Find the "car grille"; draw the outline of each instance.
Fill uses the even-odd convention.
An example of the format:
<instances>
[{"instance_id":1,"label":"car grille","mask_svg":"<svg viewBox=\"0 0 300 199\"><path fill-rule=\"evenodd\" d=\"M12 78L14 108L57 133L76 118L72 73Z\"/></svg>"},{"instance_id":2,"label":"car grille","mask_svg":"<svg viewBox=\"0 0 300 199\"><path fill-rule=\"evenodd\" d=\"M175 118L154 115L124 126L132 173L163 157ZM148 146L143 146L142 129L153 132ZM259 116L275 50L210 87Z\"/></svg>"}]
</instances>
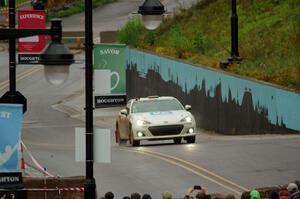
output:
<instances>
[{"instance_id":1,"label":"car grille","mask_svg":"<svg viewBox=\"0 0 300 199\"><path fill-rule=\"evenodd\" d=\"M180 134L183 128L183 125L167 125L163 126L153 126L148 128L152 135L155 136L173 135Z\"/></svg>"}]
</instances>

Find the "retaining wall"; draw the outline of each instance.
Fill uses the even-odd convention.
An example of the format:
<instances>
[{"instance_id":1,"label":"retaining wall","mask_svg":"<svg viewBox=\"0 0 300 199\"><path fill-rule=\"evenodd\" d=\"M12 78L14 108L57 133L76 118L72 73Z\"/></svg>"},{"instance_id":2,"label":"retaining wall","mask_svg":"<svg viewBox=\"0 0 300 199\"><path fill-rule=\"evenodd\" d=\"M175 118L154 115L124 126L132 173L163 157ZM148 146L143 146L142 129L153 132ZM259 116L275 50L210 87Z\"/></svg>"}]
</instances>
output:
<instances>
[{"instance_id":1,"label":"retaining wall","mask_svg":"<svg viewBox=\"0 0 300 199\"><path fill-rule=\"evenodd\" d=\"M197 121L197 127L225 134L253 134L276 133L300 133L300 93L289 91L274 85L240 77L220 70L216 70L202 66L181 62L177 60L128 48L126 53L127 65L126 71L127 91L128 99L138 97L153 95L167 96L168 95L177 97L184 104L188 104L192 105L192 111Z\"/></svg>"}]
</instances>

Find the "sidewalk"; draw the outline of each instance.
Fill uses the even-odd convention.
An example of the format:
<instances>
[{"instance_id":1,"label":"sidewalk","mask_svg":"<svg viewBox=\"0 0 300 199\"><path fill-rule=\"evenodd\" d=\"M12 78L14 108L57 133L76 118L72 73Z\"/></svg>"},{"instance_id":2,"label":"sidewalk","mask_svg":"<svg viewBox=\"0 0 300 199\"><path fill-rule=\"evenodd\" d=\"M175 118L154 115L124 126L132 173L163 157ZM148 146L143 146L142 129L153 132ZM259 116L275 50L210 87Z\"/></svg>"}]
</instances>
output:
<instances>
[{"instance_id":1,"label":"sidewalk","mask_svg":"<svg viewBox=\"0 0 300 199\"><path fill-rule=\"evenodd\" d=\"M70 116L72 118L78 119L82 121L85 121L85 113L84 109L85 105L85 95L84 91L79 91L69 96L60 101L56 104L52 106L55 109L61 112L63 112ZM94 117L94 125L100 128L111 128L111 124L115 124L117 113L124 107L112 107L110 108L95 108L93 112Z\"/></svg>"}]
</instances>

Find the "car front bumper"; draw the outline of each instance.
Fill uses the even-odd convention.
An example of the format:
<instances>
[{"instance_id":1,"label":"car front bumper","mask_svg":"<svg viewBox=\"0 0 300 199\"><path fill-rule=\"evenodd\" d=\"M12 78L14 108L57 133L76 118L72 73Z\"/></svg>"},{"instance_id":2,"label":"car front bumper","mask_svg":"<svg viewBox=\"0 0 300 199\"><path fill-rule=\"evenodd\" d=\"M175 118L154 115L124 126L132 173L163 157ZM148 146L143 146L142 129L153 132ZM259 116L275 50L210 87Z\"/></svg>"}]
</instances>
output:
<instances>
[{"instance_id":1,"label":"car front bumper","mask_svg":"<svg viewBox=\"0 0 300 199\"><path fill-rule=\"evenodd\" d=\"M191 137L196 135L196 125L192 123L187 123L185 124L174 124L162 125L136 126L132 128L133 136L134 136L134 140L158 140L171 139L178 138ZM190 129L192 129L192 133Z\"/></svg>"}]
</instances>

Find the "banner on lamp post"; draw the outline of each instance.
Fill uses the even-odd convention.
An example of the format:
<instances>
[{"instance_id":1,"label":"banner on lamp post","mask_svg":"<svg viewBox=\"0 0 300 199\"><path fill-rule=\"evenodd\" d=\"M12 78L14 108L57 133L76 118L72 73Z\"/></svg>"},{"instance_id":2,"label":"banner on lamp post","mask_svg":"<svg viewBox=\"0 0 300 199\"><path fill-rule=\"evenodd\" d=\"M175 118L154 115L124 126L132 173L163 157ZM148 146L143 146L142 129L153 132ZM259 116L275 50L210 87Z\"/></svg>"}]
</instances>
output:
<instances>
[{"instance_id":1,"label":"banner on lamp post","mask_svg":"<svg viewBox=\"0 0 300 199\"><path fill-rule=\"evenodd\" d=\"M95 108L103 108L124 105L126 104L126 64L125 55L126 45L122 44L96 44L93 49L94 59L94 68L95 90Z\"/></svg>"},{"instance_id":2,"label":"banner on lamp post","mask_svg":"<svg viewBox=\"0 0 300 199\"><path fill-rule=\"evenodd\" d=\"M20 134L22 124L23 116L23 109L21 104L4 104L0 103L0 125L1 129L0 134L1 139L0 140L0 172L16 172L20 170L19 157L19 148L21 133Z\"/></svg>"},{"instance_id":3,"label":"banner on lamp post","mask_svg":"<svg viewBox=\"0 0 300 199\"><path fill-rule=\"evenodd\" d=\"M0 163L0 187L15 187L19 186L22 182L22 174L20 170L20 153L19 149L21 136L21 131L23 116L23 105L19 104L6 104L0 103Z\"/></svg>"},{"instance_id":4,"label":"banner on lamp post","mask_svg":"<svg viewBox=\"0 0 300 199\"><path fill-rule=\"evenodd\" d=\"M45 48L46 42L46 36L44 35L36 35L34 36L26 37L18 39L18 60L20 64L34 64L38 63L39 59L39 55L43 50ZM19 10L18 13L18 28L21 29L45 29L46 27L46 14L45 10Z\"/></svg>"}]
</instances>

